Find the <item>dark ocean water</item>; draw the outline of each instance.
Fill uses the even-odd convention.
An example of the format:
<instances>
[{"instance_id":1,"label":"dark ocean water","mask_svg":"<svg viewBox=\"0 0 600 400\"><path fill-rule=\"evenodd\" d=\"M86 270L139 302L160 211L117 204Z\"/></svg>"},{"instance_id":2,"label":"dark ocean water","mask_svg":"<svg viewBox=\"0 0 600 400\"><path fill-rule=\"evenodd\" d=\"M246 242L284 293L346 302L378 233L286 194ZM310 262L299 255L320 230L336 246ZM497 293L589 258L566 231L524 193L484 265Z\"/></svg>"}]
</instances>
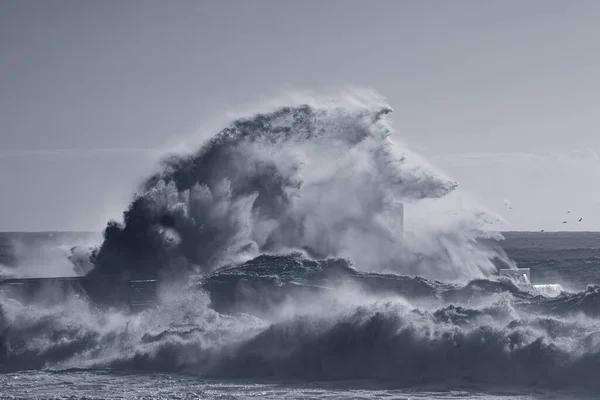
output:
<instances>
[{"instance_id":1,"label":"dark ocean water","mask_svg":"<svg viewBox=\"0 0 600 400\"><path fill-rule=\"evenodd\" d=\"M560 299L570 305L576 300L572 313L545 311L535 318L526 315L517 303L533 301L516 293L500 298L490 292L490 300L474 306L472 297L459 309L443 301L434 306L436 319L443 313L448 334L454 331L454 341L462 340L464 354L452 352L431 342L426 353L405 347L389 335L408 321L395 318L405 312L404 306L365 299L366 309L319 333L298 334L298 320L292 324L246 319L241 328L239 320L225 320L211 312L197 310L207 305L197 300L177 304L166 311L170 319L166 322L155 316L146 322L118 315L90 317L94 313L80 304L66 304L63 309L24 309L12 317L25 341L21 345L29 348L27 359L16 357L3 360L8 367L0 377L0 399L39 398L109 399L210 398L230 399L245 398L302 398L469 399L600 398L597 385L591 381L596 374L595 344L590 345L590 360L569 367L567 358L553 356L554 352L573 348L567 340L595 341L596 312L586 312L586 296ZM559 283L569 292L585 292L589 285L600 285L600 233L532 233L508 232L502 245L519 267L530 268L533 283ZM30 276L36 270L41 277L69 272L69 264L61 261L73 244L89 244L99 239L97 234L56 233L0 234L0 259L8 272L25 268ZM522 348L512 361L483 347L476 351L469 342L476 329L491 329L497 325L514 341L517 335L538 335L557 349L545 354L548 348L536 344L535 338L520 339ZM191 357L202 348L214 349L217 343L239 340L252 346L252 352L239 348L235 357L224 355L217 373L208 373L199 365L214 362L208 355L190 361L194 368L174 367L172 355ZM273 342L281 341L276 348L305 346L303 361L292 356L278 360L281 375L266 367L265 361L256 364L257 354L274 352ZM325 372L323 363L354 363L359 356L371 371L385 368L387 372L345 373ZM390 353L373 358L352 354L352 349L361 346L361 340L387 344L383 348L373 347L371 351ZM120 329L125 323L140 324L141 331L158 339L135 341ZM507 369L514 369L514 378L482 382L474 371L483 369L497 372L498 376L507 375ZM373 318L386 318L382 322L358 329L354 321L372 308L376 311ZM344 341L352 341L338 350L349 356L344 361L327 358L323 349L340 346L340 333ZM307 374L299 383L291 376L301 361L301 371L323 369L322 373ZM495 332L478 338L494 349ZM402 375L411 379L394 378L393 369L403 370ZM10 362L19 363L25 370L11 370ZM468 332L463 319L470 319L474 329ZM193 329L200 329L203 335L190 339ZM516 330L515 324L528 324L529 330ZM423 328L420 321L411 321L412 329ZM345 326L350 331L359 329L350 335L338 330ZM516 302L507 309L495 303ZM50 260L51 270L45 270L44 258ZM586 315L576 316L578 304ZM555 379L555 386L550 377L562 375L565 379ZM452 370L467 370L461 377ZM312 356L310 348L323 348ZM46 360L40 363L32 361L31 357ZM11 305L2 303L9 314ZM211 338L204 334L214 328ZM322 325L322 316L313 323ZM415 369L423 369L422 379ZM369 333L369 328L383 331ZM473 363L473 369L464 363Z\"/></svg>"},{"instance_id":2,"label":"dark ocean water","mask_svg":"<svg viewBox=\"0 0 600 400\"><path fill-rule=\"evenodd\" d=\"M509 232L504 234L506 239L502 244L511 258L517 262L518 267L525 268L531 268L532 281L539 283L553 283L560 282L566 290L579 291L583 290L589 285L600 285L600 233L596 232Z\"/></svg>"}]
</instances>

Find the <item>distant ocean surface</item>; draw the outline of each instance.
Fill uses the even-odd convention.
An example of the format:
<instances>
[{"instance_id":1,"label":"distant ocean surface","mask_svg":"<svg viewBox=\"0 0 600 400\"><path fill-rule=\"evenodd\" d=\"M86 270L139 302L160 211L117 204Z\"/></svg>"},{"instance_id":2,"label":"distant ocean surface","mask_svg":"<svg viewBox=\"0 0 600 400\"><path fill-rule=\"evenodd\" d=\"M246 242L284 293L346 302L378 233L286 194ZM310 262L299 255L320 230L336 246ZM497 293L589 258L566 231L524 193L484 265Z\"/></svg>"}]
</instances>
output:
<instances>
[{"instance_id":1,"label":"distant ocean surface","mask_svg":"<svg viewBox=\"0 0 600 400\"><path fill-rule=\"evenodd\" d=\"M516 261L519 268L531 268L532 280L538 283L549 283L562 282L563 286L576 290L583 290L589 285L600 285L600 232L507 232L502 234L505 239L501 244L511 258ZM12 233L0 232L0 265L8 267L32 268L31 275L44 277L73 275L72 266L67 260L71 247L76 246L95 245L101 243L101 234L93 232L22 232ZM43 263L49 264L44 268Z\"/></svg>"},{"instance_id":2,"label":"distant ocean surface","mask_svg":"<svg viewBox=\"0 0 600 400\"><path fill-rule=\"evenodd\" d=\"M585 290L588 285L600 285L600 232L509 232L504 234L505 240L502 244L510 257L516 261L518 268L531 268L531 279L537 283L553 283L560 282L566 290L573 291Z\"/></svg>"},{"instance_id":3,"label":"distant ocean surface","mask_svg":"<svg viewBox=\"0 0 600 400\"><path fill-rule=\"evenodd\" d=\"M333 399L342 398L365 399L370 398L395 399L534 399L600 398L597 392L575 387L550 389L542 387L512 387L506 383L485 385L478 382L444 380L434 383L396 386L393 380L362 379L346 381L297 382L279 379L275 381L267 378L241 379L208 379L189 373L162 373L160 365L141 371L134 368L89 368L85 365L72 365L72 368L45 368L26 371L8 371L0 375L0 399L7 399L187 399L197 398L232 399L255 398L278 399ZM589 285L600 285L600 232L507 232L502 246L519 267L531 268L531 278L534 283L559 283L569 292L584 292ZM63 260L71 245L90 244L100 239L99 234L87 233L0 233L0 262L5 273L26 267L30 276L35 270L42 276L64 275L69 272L69 263ZM44 271L43 258L49 258L49 269ZM55 341L64 341L65 337L57 335ZM41 322L37 329L47 329ZM539 369L548 367L540 363Z\"/></svg>"}]
</instances>

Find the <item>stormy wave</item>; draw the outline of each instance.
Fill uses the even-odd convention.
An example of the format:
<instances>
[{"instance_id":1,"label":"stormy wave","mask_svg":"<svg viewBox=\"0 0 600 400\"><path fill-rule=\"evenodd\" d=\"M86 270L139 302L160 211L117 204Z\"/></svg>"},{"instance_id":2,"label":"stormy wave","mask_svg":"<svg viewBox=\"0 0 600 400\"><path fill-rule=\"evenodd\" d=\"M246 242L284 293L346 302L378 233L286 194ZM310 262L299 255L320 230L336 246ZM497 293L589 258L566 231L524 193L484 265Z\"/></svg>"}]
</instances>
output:
<instances>
[{"instance_id":1,"label":"stormy wave","mask_svg":"<svg viewBox=\"0 0 600 400\"><path fill-rule=\"evenodd\" d=\"M480 245L475 239L493 235L486 227L495 217L490 214L473 212L458 229L438 229L417 251L416 246L406 246L402 238L402 221L398 221L399 208L421 200L445 197L456 189L457 183L426 162L397 139L387 117L393 109L378 97L357 95L327 102L312 101L277 108L272 111L238 119L209 140L195 153L171 156L164 161L162 169L144 182L142 189L124 214L123 223L110 222L106 229L104 242L94 255L95 274L117 274L140 277L209 272L229 262L244 261L263 253L302 250L314 258L343 257L351 260L363 270L380 271L385 270L444 278L484 277L495 269L489 257L500 252Z\"/></svg>"},{"instance_id":2,"label":"stormy wave","mask_svg":"<svg viewBox=\"0 0 600 400\"><path fill-rule=\"evenodd\" d=\"M235 120L196 150L166 158L156 173L147 178L120 220L108 222L101 245L89 252L75 247L70 260L88 280L151 278L160 281L157 303L140 313L98 307L85 296L74 294L57 304L40 298L26 305L0 293L0 371L37 370L110 369L192 373L202 377L302 380L377 380L400 386L453 382L553 388L573 387L600 390L595 371L600 362L599 312L600 289L596 286L568 293L559 286L524 285L498 276L497 269L516 267L501 247L502 236L494 228L501 219L478 206L457 210L453 207L463 199L456 182L406 147L390 124L391 107L378 96L355 94L325 101L308 98ZM402 209L410 210L410 218L404 219Z\"/></svg>"},{"instance_id":3,"label":"stormy wave","mask_svg":"<svg viewBox=\"0 0 600 400\"><path fill-rule=\"evenodd\" d=\"M432 281L422 278L358 271L342 259L315 261L295 254L288 256L261 256L241 265L222 268L175 290L164 290L157 306L137 314L101 311L82 298L73 297L68 302L53 306L41 304L26 306L5 299L2 304L3 343L2 368L4 372L29 369L70 370L74 368L182 372L205 377L298 380L339 380L370 379L400 386L447 382L474 382L485 384L555 388L576 387L599 391L594 367L600 360L600 340L598 329L599 289L593 286L580 293L567 293L551 298L517 287L510 281L480 279L461 284Z\"/></svg>"}]
</instances>

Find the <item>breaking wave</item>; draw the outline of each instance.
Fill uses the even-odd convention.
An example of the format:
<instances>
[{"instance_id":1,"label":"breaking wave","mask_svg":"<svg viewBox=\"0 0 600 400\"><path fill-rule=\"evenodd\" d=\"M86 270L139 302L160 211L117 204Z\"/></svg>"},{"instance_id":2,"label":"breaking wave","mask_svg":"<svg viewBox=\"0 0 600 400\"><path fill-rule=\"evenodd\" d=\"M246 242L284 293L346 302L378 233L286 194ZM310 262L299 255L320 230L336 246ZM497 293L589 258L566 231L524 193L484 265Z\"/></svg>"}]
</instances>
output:
<instances>
[{"instance_id":1,"label":"breaking wave","mask_svg":"<svg viewBox=\"0 0 600 400\"><path fill-rule=\"evenodd\" d=\"M489 255L499 253L479 244L475 239L493 235L485 228L495 217L478 211L461 221L464 226L446 230L436 227L436 235L429 235L417 252L402 239L402 221L395 221L403 204L443 197L454 191L457 184L409 150L395 138L387 116L393 109L376 96L343 97L338 102L305 102L236 120L192 154L173 156L165 160L162 170L146 180L140 193L127 210L122 224L111 222L106 229L104 242L95 256L96 274L108 273L135 276L176 275L211 271L229 262L244 261L260 254L302 249L314 258L343 257L350 259L363 270L390 270L400 273L450 279L485 276L494 270Z\"/></svg>"},{"instance_id":2,"label":"breaking wave","mask_svg":"<svg viewBox=\"0 0 600 400\"><path fill-rule=\"evenodd\" d=\"M561 295L552 299L520 290L509 282L478 280L459 285L398 276L358 272L340 261L316 262L295 255L250 261L246 267L219 270L177 293L165 291L157 307L132 315L117 311L107 312L96 309L83 299L74 298L59 306L26 306L3 300L2 371L46 368L52 370L105 369L193 373L203 377L230 378L333 380L371 379L402 386L464 382L499 385L556 388L575 387L600 391L594 368L600 363L599 287L591 287L583 293ZM278 276L282 264L288 264L288 275ZM223 294L220 312L214 309L220 298L213 293ZM245 307L245 312L236 312L227 306Z\"/></svg>"},{"instance_id":3,"label":"breaking wave","mask_svg":"<svg viewBox=\"0 0 600 400\"><path fill-rule=\"evenodd\" d=\"M401 386L460 381L514 386L577 387L600 390L594 367L600 365L600 338L598 334L599 287L593 286L580 293L567 293L554 286L524 288L495 276L497 264L513 266L497 241L503 238L492 229L500 219L478 208L455 212L452 205L458 197L457 184L398 141L387 118L392 109L378 97L354 95L326 103L312 99L236 120L202 146L198 152L167 158L160 171L148 178L124 215L123 223L109 222L102 245L92 253L90 279L119 275L126 278L158 277L162 282L158 304L136 315L116 309L99 309L83 297L73 296L59 305L42 301L25 305L0 295L0 370L46 369L60 370L101 368L188 372L207 377L331 380L376 379ZM404 221L394 222L400 206L411 207L412 233L403 232Z\"/></svg>"}]
</instances>

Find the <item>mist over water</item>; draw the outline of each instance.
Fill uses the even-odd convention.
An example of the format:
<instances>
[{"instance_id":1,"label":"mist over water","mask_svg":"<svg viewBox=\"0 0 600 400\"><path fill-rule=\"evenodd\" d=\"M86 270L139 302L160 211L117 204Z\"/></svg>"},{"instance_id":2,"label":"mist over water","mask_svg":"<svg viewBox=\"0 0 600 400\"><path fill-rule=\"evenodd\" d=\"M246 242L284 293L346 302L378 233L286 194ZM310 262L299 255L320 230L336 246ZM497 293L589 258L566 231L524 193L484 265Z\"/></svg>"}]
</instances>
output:
<instances>
[{"instance_id":1,"label":"mist over water","mask_svg":"<svg viewBox=\"0 0 600 400\"><path fill-rule=\"evenodd\" d=\"M399 139L389 120L392 109L380 96L354 92L329 99L306 98L233 121L195 151L168 157L157 172L146 179L120 222L109 222L102 243L91 256L94 267L87 277L121 276L126 278L157 277L163 282L158 305L138 314L99 309L84 298L72 297L64 304L23 305L3 297L0 304L0 370L9 371L28 369L68 370L101 368L192 373L202 377L270 379L347 380L371 379L401 386L464 382L525 387L600 389L594 374L600 362L598 330L599 288L593 285L586 290L552 296L495 277L496 265L515 266L501 247L503 237L495 231L503 220L468 201L455 181L411 151ZM399 205L404 205L411 230L407 233L398 217Z\"/></svg>"},{"instance_id":2,"label":"mist over water","mask_svg":"<svg viewBox=\"0 0 600 400\"><path fill-rule=\"evenodd\" d=\"M89 258L89 249L102 241L102 235L98 233L76 232L52 232L22 233L0 232L0 279L10 277L17 277L21 278L34 277L74 276L82 275L84 271L77 268L70 261L73 257L82 259Z\"/></svg>"}]
</instances>

